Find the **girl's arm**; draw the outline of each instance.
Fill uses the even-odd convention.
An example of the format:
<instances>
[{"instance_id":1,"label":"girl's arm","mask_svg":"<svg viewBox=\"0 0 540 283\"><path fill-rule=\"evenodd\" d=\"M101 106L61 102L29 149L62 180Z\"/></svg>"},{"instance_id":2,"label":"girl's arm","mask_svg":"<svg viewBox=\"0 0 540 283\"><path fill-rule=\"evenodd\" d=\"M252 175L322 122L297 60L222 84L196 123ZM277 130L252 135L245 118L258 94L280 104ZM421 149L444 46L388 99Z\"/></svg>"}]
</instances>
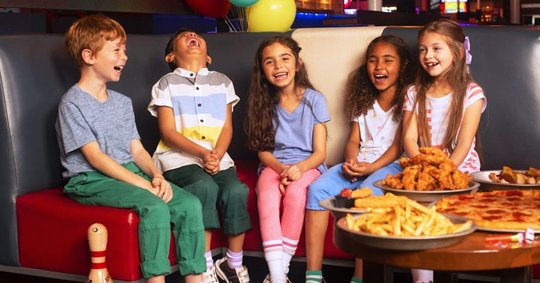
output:
<instances>
[{"instance_id":1,"label":"girl's arm","mask_svg":"<svg viewBox=\"0 0 540 283\"><path fill-rule=\"evenodd\" d=\"M258 156L261 163L265 166L270 168L276 172L276 173L280 174L288 167L276 159L270 151L258 151Z\"/></svg>"},{"instance_id":2,"label":"girl's arm","mask_svg":"<svg viewBox=\"0 0 540 283\"><path fill-rule=\"evenodd\" d=\"M193 142L181 134L177 132L175 122L173 109L169 107L163 106L159 106L157 109L157 113L159 129L162 140L169 146L173 147L187 153L200 158L204 160L204 158L210 154L209 150Z\"/></svg>"},{"instance_id":3,"label":"girl's arm","mask_svg":"<svg viewBox=\"0 0 540 283\"><path fill-rule=\"evenodd\" d=\"M326 123L319 123L314 126L313 139L313 153L306 159L294 165L299 168L301 175L306 171L317 167L325 161L326 157L326 146L327 134Z\"/></svg>"},{"instance_id":4,"label":"girl's arm","mask_svg":"<svg viewBox=\"0 0 540 283\"><path fill-rule=\"evenodd\" d=\"M450 156L450 160L455 164L459 166L463 162L467 155L471 147L477 131L480 121L481 114L482 110L482 100L480 100L475 102L471 105L465 109L465 113L464 113L458 136L456 147Z\"/></svg>"},{"instance_id":5,"label":"girl's arm","mask_svg":"<svg viewBox=\"0 0 540 283\"><path fill-rule=\"evenodd\" d=\"M217 152L219 159L220 161L227 151L232 139L233 134L232 115L232 107L230 103L227 105L225 122L217 142L215 147L215 151Z\"/></svg>"},{"instance_id":6,"label":"girl's arm","mask_svg":"<svg viewBox=\"0 0 540 283\"><path fill-rule=\"evenodd\" d=\"M418 135L418 131L416 118L416 114L411 111L403 111L403 148L408 157L413 157L419 154Z\"/></svg>"},{"instance_id":7,"label":"girl's arm","mask_svg":"<svg viewBox=\"0 0 540 283\"><path fill-rule=\"evenodd\" d=\"M358 122L351 122L351 125L348 139L345 146L345 152L344 154L345 162L352 163L357 162L357 158L359 150L361 137L360 136L359 130L359 126Z\"/></svg>"}]
</instances>

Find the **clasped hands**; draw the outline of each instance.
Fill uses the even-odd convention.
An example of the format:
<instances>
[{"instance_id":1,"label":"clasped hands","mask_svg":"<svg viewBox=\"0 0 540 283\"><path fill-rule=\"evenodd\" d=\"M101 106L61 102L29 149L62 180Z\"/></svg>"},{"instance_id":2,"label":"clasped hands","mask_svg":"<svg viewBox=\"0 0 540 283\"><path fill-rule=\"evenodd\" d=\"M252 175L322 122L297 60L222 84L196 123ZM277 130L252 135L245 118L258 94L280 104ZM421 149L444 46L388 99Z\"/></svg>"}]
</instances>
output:
<instances>
[{"instance_id":1,"label":"clasped hands","mask_svg":"<svg viewBox=\"0 0 540 283\"><path fill-rule=\"evenodd\" d=\"M297 164L294 164L290 165L285 165L282 170L280 174L280 179L279 190L280 190L283 195L285 192L286 187L292 182L298 180L302 177L303 172L299 165L295 165Z\"/></svg>"},{"instance_id":2,"label":"clasped hands","mask_svg":"<svg viewBox=\"0 0 540 283\"><path fill-rule=\"evenodd\" d=\"M207 150L203 156L202 155L203 168L206 172L212 175L213 175L217 174L220 170L220 165L221 157L216 150Z\"/></svg>"},{"instance_id":3,"label":"clasped hands","mask_svg":"<svg viewBox=\"0 0 540 283\"><path fill-rule=\"evenodd\" d=\"M366 162L359 162L356 160L350 160L343 163L342 170L343 174L348 180L352 182L356 182L358 177L372 173L372 163Z\"/></svg>"}]
</instances>

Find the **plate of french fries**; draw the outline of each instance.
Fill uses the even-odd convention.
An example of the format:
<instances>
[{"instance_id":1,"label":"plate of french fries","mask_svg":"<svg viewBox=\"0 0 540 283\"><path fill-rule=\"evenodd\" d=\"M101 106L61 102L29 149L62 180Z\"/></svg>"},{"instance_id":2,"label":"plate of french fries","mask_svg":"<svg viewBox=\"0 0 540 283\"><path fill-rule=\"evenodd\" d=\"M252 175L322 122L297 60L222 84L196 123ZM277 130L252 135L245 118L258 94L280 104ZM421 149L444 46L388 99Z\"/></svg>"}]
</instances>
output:
<instances>
[{"instance_id":1,"label":"plate of french fries","mask_svg":"<svg viewBox=\"0 0 540 283\"><path fill-rule=\"evenodd\" d=\"M502 170L493 170L476 172L472 174L473 179L481 184L480 189L485 191L498 190L523 189L540 189L540 170L532 167L527 170L515 170L507 166L503 166Z\"/></svg>"},{"instance_id":2,"label":"plate of french fries","mask_svg":"<svg viewBox=\"0 0 540 283\"><path fill-rule=\"evenodd\" d=\"M477 191L480 185L478 182L473 181L469 182L469 186L463 189L449 190L425 191L411 190L407 190L391 188L382 184L382 180L374 182L374 185L380 188L386 193L389 192L396 195L400 195L405 196L413 200L424 203L430 203L439 200L440 198L456 194L473 193Z\"/></svg>"},{"instance_id":3,"label":"plate of french fries","mask_svg":"<svg viewBox=\"0 0 540 283\"><path fill-rule=\"evenodd\" d=\"M472 221L466 218L458 216L441 214L436 212L435 208L429 208L405 197L388 194L374 199L365 201L366 212L362 214L348 214L336 221L336 228L341 229L355 237L361 237L363 245L384 249L401 250L419 250L446 247L458 243L466 236L475 231L476 227Z\"/></svg>"}]
</instances>

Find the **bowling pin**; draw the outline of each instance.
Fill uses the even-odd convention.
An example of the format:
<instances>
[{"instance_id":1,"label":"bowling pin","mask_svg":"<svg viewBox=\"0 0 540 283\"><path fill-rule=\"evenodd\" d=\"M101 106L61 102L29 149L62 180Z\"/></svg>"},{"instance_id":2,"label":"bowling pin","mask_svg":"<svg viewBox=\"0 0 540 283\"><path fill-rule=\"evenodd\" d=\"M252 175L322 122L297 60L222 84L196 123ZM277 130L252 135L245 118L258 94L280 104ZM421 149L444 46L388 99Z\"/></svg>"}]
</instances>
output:
<instances>
[{"instance_id":1,"label":"bowling pin","mask_svg":"<svg viewBox=\"0 0 540 283\"><path fill-rule=\"evenodd\" d=\"M106 266L106 253L107 241L108 237L107 230L105 226L99 223L93 223L88 229L88 237L89 245L91 256L91 268L86 283L114 283L108 272Z\"/></svg>"}]
</instances>

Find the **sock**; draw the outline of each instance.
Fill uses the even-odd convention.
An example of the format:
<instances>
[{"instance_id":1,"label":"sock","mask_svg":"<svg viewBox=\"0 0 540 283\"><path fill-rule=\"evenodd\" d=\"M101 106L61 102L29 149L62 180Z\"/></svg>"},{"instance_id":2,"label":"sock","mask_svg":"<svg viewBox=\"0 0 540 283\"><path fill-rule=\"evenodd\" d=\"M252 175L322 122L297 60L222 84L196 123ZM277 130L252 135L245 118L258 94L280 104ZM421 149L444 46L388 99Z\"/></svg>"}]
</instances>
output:
<instances>
[{"instance_id":1,"label":"sock","mask_svg":"<svg viewBox=\"0 0 540 283\"><path fill-rule=\"evenodd\" d=\"M230 269L242 268L243 264L243 251L238 252L234 252L228 249L226 253L227 259L227 264Z\"/></svg>"},{"instance_id":2,"label":"sock","mask_svg":"<svg viewBox=\"0 0 540 283\"><path fill-rule=\"evenodd\" d=\"M286 278L282 265L281 261L281 257L283 249L282 242L281 240L274 240L270 241L263 242L264 255L267 262L271 279L271 282L285 282Z\"/></svg>"},{"instance_id":3,"label":"sock","mask_svg":"<svg viewBox=\"0 0 540 283\"><path fill-rule=\"evenodd\" d=\"M207 270L208 272L213 266L213 260L211 251L207 251L209 252L205 252L204 257L205 255Z\"/></svg>"},{"instance_id":4,"label":"sock","mask_svg":"<svg viewBox=\"0 0 540 283\"><path fill-rule=\"evenodd\" d=\"M298 241L296 241L283 237L282 239L283 245L283 249L281 259L284 272L287 276L289 269L290 262L295 253L297 247Z\"/></svg>"},{"instance_id":5,"label":"sock","mask_svg":"<svg viewBox=\"0 0 540 283\"><path fill-rule=\"evenodd\" d=\"M363 279L355 277L352 277L351 282L352 283L363 283Z\"/></svg>"},{"instance_id":6,"label":"sock","mask_svg":"<svg viewBox=\"0 0 540 283\"><path fill-rule=\"evenodd\" d=\"M322 275L322 271L320 270L307 270L306 273L306 283L319 283L321 282L323 277Z\"/></svg>"}]
</instances>

